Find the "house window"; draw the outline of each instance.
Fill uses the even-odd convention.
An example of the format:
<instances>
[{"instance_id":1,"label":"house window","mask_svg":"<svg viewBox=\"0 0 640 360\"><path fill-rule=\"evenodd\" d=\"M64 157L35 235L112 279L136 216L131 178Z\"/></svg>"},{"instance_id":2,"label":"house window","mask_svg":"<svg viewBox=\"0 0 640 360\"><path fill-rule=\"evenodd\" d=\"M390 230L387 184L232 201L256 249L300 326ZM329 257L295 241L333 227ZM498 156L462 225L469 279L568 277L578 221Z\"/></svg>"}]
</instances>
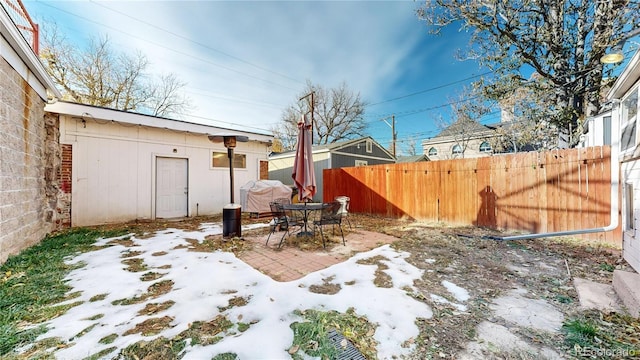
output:
<instances>
[{"instance_id":1,"label":"house window","mask_svg":"<svg viewBox=\"0 0 640 360\"><path fill-rule=\"evenodd\" d=\"M621 149L623 151L634 147L637 142L637 134L636 125L638 106L638 88L631 92L631 95L622 101L621 110L622 114L621 125L622 130Z\"/></svg>"},{"instance_id":2,"label":"house window","mask_svg":"<svg viewBox=\"0 0 640 360\"><path fill-rule=\"evenodd\" d=\"M436 148L435 147L431 147L428 152L428 156L437 156L438 154L438 152Z\"/></svg>"},{"instance_id":3,"label":"house window","mask_svg":"<svg viewBox=\"0 0 640 360\"><path fill-rule=\"evenodd\" d=\"M635 121L630 123L629 123L624 127L622 131L621 146L621 150L626 150L631 148L635 145L636 131L636 125Z\"/></svg>"},{"instance_id":4,"label":"house window","mask_svg":"<svg viewBox=\"0 0 640 360\"><path fill-rule=\"evenodd\" d=\"M213 151L212 154L212 168L229 168L229 161L227 152L217 152ZM246 168L246 155L242 154L234 153L234 162L233 164L234 168Z\"/></svg>"},{"instance_id":5,"label":"house window","mask_svg":"<svg viewBox=\"0 0 640 360\"><path fill-rule=\"evenodd\" d=\"M371 140L367 139L366 142L366 152L368 153L372 153L372 147L373 145Z\"/></svg>"},{"instance_id":6,"label":"house window","mask_svg":"<svg viewBox=\"0 0 640 360\"><path fill-rule=\"evenodd\" d=\"M368 165L368 161L364 160L355 160L355 166L366 166Z\"/></svg>"},{"instance_id":7,"label":"house window","mask_svg":"<svg viewBox=\"0 0 640 360\"><path fill-rule=\"evenodd\" d=\"M604 117L603 118L603 145L611 145L611 116L606 116Z\"/></svg>"},{"instance_id":8,"label":"house window","mask_svg":"<svg viewBox=\"0 0 640 360\"><path fill-rule=\"evenodd\" d=\"M452 150L452 154L454 155L458 155L462 154L462 147L459 145L457 144L453 146Z\"/></svg>"},{"instance_id":9,"label":"house window","mask_svg":"<svg viewBox=\"0 0 640 360\"><path fill-rule=\"evenodd\" d=\"M487 142L485 141L481 143L479 149L480 152L491 152L492 150L491 145Z\"/></svg>"},{"instance_id":10,"label":"house window","mask_svg":"<svg viewBox=\"0 0 640 360\"><path fill-rule=\"evenodd\" d=\"M625 203L626 207L625 212L625 230L632 230L635 228L634 219L634 197L633 184L626 183L624 191L625 191Z\"/></svg>"}]
</instances>

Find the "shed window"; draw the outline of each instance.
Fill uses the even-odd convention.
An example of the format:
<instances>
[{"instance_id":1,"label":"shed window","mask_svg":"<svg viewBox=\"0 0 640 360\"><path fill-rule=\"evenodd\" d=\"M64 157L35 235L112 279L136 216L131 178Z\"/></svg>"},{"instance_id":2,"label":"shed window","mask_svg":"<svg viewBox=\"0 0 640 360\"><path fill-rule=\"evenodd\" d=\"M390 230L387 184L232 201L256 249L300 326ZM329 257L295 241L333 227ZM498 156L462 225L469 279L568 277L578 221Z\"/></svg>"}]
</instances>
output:
<instances>
[{"instance_id":1,"label":"shed window","mask_svg":"<svg viewBox=\"0 0 640 360\"><path fill-rule=\"evenodd\" d=\"M454 155L458 155L462 154L462 148L461 146L456 144L456 145L453 146L452 150L452 154Z\"/></svg>"},{"instance_id":2,"label":"shed window","mask_svg":"<svg viewBox=\"0 0 640 360\"><path fill-rule=\"evenodd\" d=\"M355 166L366 166L368 165L368 161L364 160L355 160Z\"/></svg>"},{"instance_id":3,"label":"shed window","mask_svg":"<svg viewBox=\"0 0 640 360\"><path fill-rule=\"evenodd\" d=\"M212 168L229 168L229 161L227 152L217 152L213 151L212 154ZM234 153L234 168L246 168L246 155L242 154Z\"/></svg>"},{"instance_id":4,"label":"shed window","mask_svg":"<svg viewBox=\"0 0 640 360\"><path fill-rule=\"evenodd\" d=\"M431 156L436 156L438 155L438 151L435 147L431 147L428 152L428 155Z\"/></svg>"},{"instance_id":5,"label":"shed window","mask_svg":"<svg viewBox=\"0 0 640 360\"><path fill-rule=\"evenodd\" d=\"M492 150L491 145L487 142L485 141L481 143L479 149L480 152L491 152Z\"/></svg>"}]
</instances>

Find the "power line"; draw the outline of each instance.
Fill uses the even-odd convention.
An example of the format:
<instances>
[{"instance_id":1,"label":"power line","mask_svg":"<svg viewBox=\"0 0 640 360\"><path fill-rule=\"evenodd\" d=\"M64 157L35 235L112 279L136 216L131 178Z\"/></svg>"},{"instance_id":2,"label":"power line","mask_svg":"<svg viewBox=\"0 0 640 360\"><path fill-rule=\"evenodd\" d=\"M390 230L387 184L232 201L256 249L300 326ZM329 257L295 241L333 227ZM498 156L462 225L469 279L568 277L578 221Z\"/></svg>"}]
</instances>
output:
<instances>
[{"instance_id":1,"label":"power line","mask_svg":"<svg viewBox=\"0 0 640 360\"><path fill-rule=\"evenodd\" d=\"M118 10L112 8L100 3L95 2L94 0L90 0L89 2L102 7L116 13L154 28L161 31L172 35L179 38L190 42L212 51L213 51L258 69L293 81L304 85L304 82L286 75L277 72L259 65L253 63L243 59L220 50L214 48L202 43L192 39L173 32L151 23L132 16Z\"/></svg>"},{"instance_id":2,"label":"power line","mask_svg":"<svg viewBox=\"0 0 640 360\"><path fill-rule=\"evenodd\" d=\"M492 73L492 71L488 71L480 74L471 76L464 79L459 80L452 82L440 85L435 87L404 95L394 98L381 101L374 103L368 105L370 106L378 105L380 104L394 101L409 97L428 92L437 90L446 87L454 85L463 82L482 76L487 75Z\"/></svg>"},{"instance_id":3,"label":"power line","mask_svg":"<svg viewBox=\"0 0 640 360\"><path fill-rule=\"evenodd\" d=\"M43 5L50 7L59 11L84 20L88 22L96 24L131 37L133 37L148 43L192 59L198 60L223 69L232 72L258 80L275 85L291 90L296 91L298 90L282 84L272 81L241 71L222 65L215 63L215 62L180 51L171 48L162 44L145 39L136 35L131 34L116 28L107 25L62 9L44 2Z\"/></svg>"}]
</instances>

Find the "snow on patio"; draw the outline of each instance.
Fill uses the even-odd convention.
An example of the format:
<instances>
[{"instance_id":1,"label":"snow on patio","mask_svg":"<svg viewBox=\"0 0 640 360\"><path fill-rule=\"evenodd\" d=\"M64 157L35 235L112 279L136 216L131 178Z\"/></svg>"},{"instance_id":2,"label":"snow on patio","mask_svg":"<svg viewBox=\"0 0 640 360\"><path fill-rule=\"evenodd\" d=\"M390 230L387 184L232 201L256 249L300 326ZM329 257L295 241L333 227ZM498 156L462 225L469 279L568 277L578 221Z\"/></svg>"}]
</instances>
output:
<instances>
[{"instance_id":1,"label":"snow on patio","mask_svg":"<svg viewBox=\"0 0 640 360\"><path fill-rule=\"evenodd\" d=\"M71 272L67 278L73 292L81 292L80 296L69 301L83 303L70 309L63 315L47 323L50 330L40 338L57 337L69 341L69 346L54 353L58 359L80 359L111 347L118 347L109 357L127 346L141 340L149 341L159 337L172 338L186 330L192 322L209 321L221 314L233 322L252 324L246 331L225 335L218 343L206 346L196 345L186 347L184 359L211 358L217 354L229 352L237 354L240 359L290 358L287 350L293 343L292 323L304 320L293 311L311 309L344 312L352 306L358 315L365 315L370 322L378 325L374 336L378 344L378 357L385 358L409 354L413 347L402 347L418 335L419 330L415 324L416 318L430 318L433 312L425 303L415 300L407 291L418 292L413 286L414 280L422 276L423 271L405 261L409 253L397 251L386 245L356 255L346 261L290 282L277 282L241 261L232 253L219 251L211 253L189 251L187 238L202 242L206 236L219 234L223 231L219 224L203 224L198 231L168 229L142 239L131 235L132 247L112 242L115 238L99 240L96 245L112 245L102 249L82 254L68 261L74 264L82 262L85 266ZM153 282L141 280L141 272L128 272L122 262L124 253L135 252L133 258L142 259L148 271L163 274L157 281L173 281L172 290L160 296L129 305L112 305L113 301L141 297ZM139 333L125 333L144 321L155 317L138 313L148 304L174 301L174 305L156 315L172 317L171 326L152 336L144 336ZM382 256L388 268L384 272L392 278L392 287L385 288L374 286L376 265L357 264L359 260ZM312 293L308 288L313 285L322 285L328 278L331 283L340 285L341 290L333 295ZM229 300L240 297L248 301L246 305L228 308ZM117 333L117 337L111 344L101 344L98 340ZM455 294L465 293L464 289L455 288Z\"/></svg>"}]
</instances>

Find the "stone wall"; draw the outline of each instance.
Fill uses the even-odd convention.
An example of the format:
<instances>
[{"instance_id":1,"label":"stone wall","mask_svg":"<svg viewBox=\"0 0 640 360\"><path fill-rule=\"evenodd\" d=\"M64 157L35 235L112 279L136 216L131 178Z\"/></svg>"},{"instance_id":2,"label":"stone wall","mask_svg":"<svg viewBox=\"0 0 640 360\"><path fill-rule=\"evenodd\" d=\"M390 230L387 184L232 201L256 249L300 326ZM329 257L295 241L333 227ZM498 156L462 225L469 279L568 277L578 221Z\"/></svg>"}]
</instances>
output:
<instances>
[{"instance_id":1,"label":"stone wall","mask_svg":"<svg viewBox=\"0 0 640 360\"><path fill-rule=\"evenodd\" d=\"M60 166L59 133L57 121L49 119L45 122L44 109L44 101L28 83L4 58L0 58L0 217L0 263L4 263L9 256L17 253L23 249L39 242L54 229L57 215L58 199L57 173Z\"/></svg>"}]
</instances>

